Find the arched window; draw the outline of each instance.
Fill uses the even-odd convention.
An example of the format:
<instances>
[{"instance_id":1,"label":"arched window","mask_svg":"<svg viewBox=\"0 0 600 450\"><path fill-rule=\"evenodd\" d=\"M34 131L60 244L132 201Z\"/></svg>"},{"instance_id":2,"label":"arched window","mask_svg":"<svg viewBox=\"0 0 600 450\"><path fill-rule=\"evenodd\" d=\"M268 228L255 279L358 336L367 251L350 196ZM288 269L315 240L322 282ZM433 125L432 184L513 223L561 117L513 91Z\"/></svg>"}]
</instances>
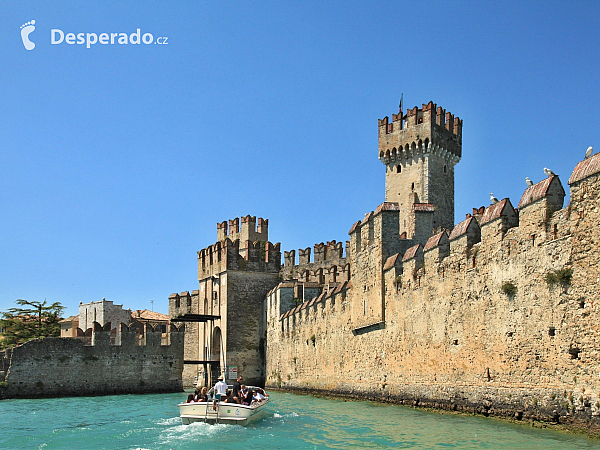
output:
<instances>
[{"instance_id":1,"label":"arched window","mask_svg":"<svg viewBox=\"0 0 600 450\"><path fill-rule=\"evenodd\" d=\"M447 165L444 165L443 168L443 173L446 174L447 172Z\"/></svg>"},{"instance_id":2,"label":"arched window","mask_svg":"<svg viewBox=\"0 0 600 450\"><path fill-rule=\"evenodd\" d=\"M401 173L401 165L397 165L396 170L397 173Z\"/></svg>"}]
</instances>

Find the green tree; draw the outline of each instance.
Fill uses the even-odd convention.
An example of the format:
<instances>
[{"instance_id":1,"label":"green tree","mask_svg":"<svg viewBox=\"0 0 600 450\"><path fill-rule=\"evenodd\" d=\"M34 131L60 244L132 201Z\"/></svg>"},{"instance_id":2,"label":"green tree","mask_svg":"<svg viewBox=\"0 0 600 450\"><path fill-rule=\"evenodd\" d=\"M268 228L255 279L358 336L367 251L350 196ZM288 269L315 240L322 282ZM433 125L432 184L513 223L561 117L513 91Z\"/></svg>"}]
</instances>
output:
<instances>
[{"instance_id":1,"label":"green tree","mask_svg":"<svg viewBox=\"0 0 600 450\"><path fill-rule=\"evenodd\" d=\"M22 307L16 308L10 308L5 312L1 313L0 326L3 330L3 335L4 339L0 340L0 348L4 348L21 344L32 339L47 337L53 337L60 336L60 316L64 308L58 301L48 305L46 299L42 302L19 299L14 302Z\"/></svg>"}]
</instances>

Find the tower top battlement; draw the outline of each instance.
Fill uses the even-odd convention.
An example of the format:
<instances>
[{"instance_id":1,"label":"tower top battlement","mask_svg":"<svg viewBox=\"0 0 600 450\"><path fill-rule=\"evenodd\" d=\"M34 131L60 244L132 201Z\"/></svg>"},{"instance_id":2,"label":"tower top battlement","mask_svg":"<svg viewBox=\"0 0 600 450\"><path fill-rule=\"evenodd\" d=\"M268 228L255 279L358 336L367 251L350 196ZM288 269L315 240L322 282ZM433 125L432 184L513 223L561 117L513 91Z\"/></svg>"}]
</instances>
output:
<instances>
[{"instance_id":1,"label":"tower top battlement","mask_svg":"<svg viewBox=\"0 0 600 450\"><path fill-rule=\"evenodd\" d=\"M430 101L426 104L422 104L421 108L415 107L406 111L405 116L400 109L399 114L393 114L391 124L388 116L378 120L379 136L379 159L386 165L412 157L419 153L433 153L437 151L456 163L460 160L462 153L462 120Z\"/></svg>"},{"instance_id":2,"label":"tower top battlement","mask_svg":"<svg viewBox=\"0 0 600 450\"><path fill-rule=\"evenodd\" d=\"M253 242L258 241L268 241L268 219L258 218L258 219L254 216L247 215L243 217L217 223L217 241L221 242L228 238L232 241L234 241L238 239L242 241L249 241Z\"/></svg>"}]
</instances>

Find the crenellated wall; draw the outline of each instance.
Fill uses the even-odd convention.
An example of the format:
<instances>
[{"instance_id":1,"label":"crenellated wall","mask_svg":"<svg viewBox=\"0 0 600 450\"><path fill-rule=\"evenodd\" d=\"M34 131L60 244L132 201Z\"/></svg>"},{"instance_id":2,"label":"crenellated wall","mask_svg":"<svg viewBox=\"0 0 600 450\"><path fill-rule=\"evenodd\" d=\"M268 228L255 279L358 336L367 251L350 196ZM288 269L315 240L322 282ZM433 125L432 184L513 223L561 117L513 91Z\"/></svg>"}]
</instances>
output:
<instances>
[{"instance_id":1,"label":"crenellated wall","mask_svg":"<svg viewBox=\"0 0 600 450\"><path fill-rule=\"evenodd\" d=\"M160 327L145 326L120 324L121 345L111 345L110 326L103 328L97 323L93 323L91 345L86 345L85 339L71 338L53 338L37 339L5 351L4 361L8 361L4 380L6 384L0 391L0 398L28 398L146 393L177 392L182 391L183 348L184 330L171 325L167 338L167 343L163 344Z\"/></svg>"},{"instance_id":2,"label":"crenellated wall","mask_svg":"<svg viewBox=\"0 0 600 450\"><path fill-rule=\"evenodd\" d=\"M278 286L267 296L267 385L390 400L404 403L528 419L554 421L596 432L600 431L600 349L598 345L600 258L600 153L579 163L569 181L571 203L563 209L564 189L555 175L525 190L517 211L508 199L475 211L449 231L441 230L424 243L398 237L397 204L386 202L351 228L348 255L352 269L352 279L300 305L292 304L291 286Z\"/></svg>"},{"instance_id":3,"label":"crenellated wall","mask_svg":"<svg viewBox=\"0 0 600 450\"><path fill-rule=\"evenodd\" d=\"M281 260L280 243L274 244L268 241L241 241L237 239L233 241L226 237L223 241L219 241L212 245L198 252L198 278L201 279L215 275L228 270L238 270L258 272L278 272L281 266Z\"/></svg>"},{"instance_id":4,"label":"crenellated wall","mask_svg":"<svg viewBox=\"0 0 600 450\"><path fill-rule=\"evenodd\" d=\"M303 282L318 283L323 284L347 281L350 276L350 268L348 259L344 255L344 249L342 243L334 240L326 243L321 242L314 245L313 259L311 262L311 248L301 249L298 250L299 260L297 265L295 262L296 251L294 250L284 252L284 266L281 270L281 276L283 280L298 280ZM349 243L350 242L346 242L346 255Z\"/></svg>"}]
</instances>

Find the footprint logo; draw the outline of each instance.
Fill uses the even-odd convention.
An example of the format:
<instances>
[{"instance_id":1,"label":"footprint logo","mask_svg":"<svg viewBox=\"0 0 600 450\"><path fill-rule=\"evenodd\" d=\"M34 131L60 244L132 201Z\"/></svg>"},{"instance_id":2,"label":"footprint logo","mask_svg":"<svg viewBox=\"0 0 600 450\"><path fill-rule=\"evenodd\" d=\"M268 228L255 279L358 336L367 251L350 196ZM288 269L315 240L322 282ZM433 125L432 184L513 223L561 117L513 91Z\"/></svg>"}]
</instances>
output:
<instances>
[{"instance_id":1,"label":"footprint logo","mask_svg":"<svg viewBox=\"0 0 600 450\"><path fill-rule=\"evenodd\" d=\"M29 34L35 30L35 20L31 20L31 21L21 25L21 34L22 40L26 50L31 50L35 48L35 44L29 40Z\"/></svg>"}]
</instances>

